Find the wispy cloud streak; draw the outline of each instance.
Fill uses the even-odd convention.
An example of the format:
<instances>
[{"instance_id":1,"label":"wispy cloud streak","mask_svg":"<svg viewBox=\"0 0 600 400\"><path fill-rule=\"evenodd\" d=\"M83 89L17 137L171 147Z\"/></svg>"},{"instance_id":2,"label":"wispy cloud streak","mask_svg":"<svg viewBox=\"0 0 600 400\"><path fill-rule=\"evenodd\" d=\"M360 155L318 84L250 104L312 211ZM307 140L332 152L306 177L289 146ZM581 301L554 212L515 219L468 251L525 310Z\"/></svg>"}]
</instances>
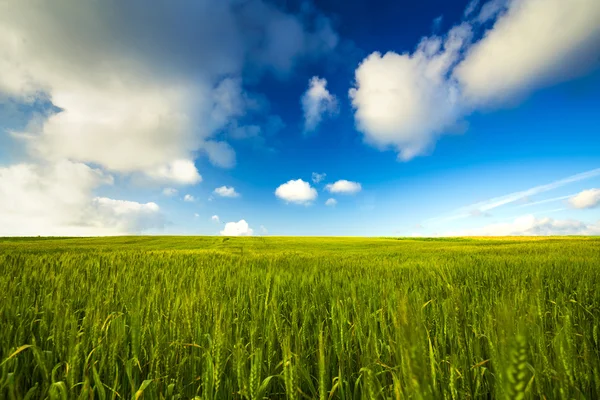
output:
<instances>
[{"instance_id":1,"label":"wispy cloud streak","mask_svg":"<svg viewBox=\"0 0 600 400\"><path fill-rule=\"evenodd\" d=\"M569 195L551 198L533 202L531 202L524 204L516 206L515 208L521 208L528 207L536 205L549 203L568 199L574 196L576 194L571 194L573 195Z\"/></svg>"},{"instance_id":2,"label":"wispy cloud streak","mask_svg":"<svg viewBox=\"0 0 600 400\"><path fill-rule=\"evenodd\" d=\"M438 222L448 222L469 217L476 213L483 213L499 207L519 201L535 195L553 190L559 188L568 184L585 180L600 176L600 168L599 168L573 175L566 178L542 185L536 186L526 190L511 193L506 195L493 198L464 207L457 209L449 216L444 217L432 218L426 221L427 223ZM559 200L567 198L572 196L544 200L539 202L525 204L524 206Z\"/></svg>"}]
</instances>

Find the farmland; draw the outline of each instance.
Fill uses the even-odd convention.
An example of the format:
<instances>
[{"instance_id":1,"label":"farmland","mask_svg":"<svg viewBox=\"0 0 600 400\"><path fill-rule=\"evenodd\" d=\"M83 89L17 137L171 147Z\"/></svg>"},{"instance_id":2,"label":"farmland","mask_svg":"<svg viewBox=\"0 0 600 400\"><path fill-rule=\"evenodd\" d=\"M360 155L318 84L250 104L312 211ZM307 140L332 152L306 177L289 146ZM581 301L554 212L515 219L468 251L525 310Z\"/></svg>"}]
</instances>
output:
<instances>
[{"instance_id":1,"label":"farmland","mask_svg":"<svg viewBox=\"0 0 600 400\"><path fill-rule=\"evenodd\" d=\"M600 398L600 238L476 238L442 239L147 237L114 238L64 238L0 239L0 398L171 399L259 399L263 398L318 399Z\"/></svg>"}]
</instances>

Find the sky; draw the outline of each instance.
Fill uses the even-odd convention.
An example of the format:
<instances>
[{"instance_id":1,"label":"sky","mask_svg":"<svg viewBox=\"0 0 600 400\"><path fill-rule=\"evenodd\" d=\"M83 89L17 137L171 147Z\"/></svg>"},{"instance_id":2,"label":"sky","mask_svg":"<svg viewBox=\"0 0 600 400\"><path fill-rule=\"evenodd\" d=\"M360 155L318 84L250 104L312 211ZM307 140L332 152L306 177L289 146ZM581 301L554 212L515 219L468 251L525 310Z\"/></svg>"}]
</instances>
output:
<instances>
[{"instance_id":1,"label":"sky","mask_svg":"<svg viewBox=\"0 0 600 400\"><path fill-rule=\"evenodd\" d=\"M137 234L196 235L425 236L502 235L600 235L600 3L596 0L438 0L408 1L376 0L172 0L144 1L6 0L0 2L0 236L92 236Z\"/></svg>"}]
</instances>

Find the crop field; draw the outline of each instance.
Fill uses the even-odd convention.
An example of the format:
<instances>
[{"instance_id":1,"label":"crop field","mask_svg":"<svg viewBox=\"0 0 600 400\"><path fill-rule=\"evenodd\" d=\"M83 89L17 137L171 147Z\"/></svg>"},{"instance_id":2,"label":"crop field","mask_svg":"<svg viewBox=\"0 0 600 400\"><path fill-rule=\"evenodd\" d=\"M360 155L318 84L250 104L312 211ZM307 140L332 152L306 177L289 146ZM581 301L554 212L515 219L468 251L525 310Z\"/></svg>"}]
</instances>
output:
<instances>
[{"instance_id":1,"label":"crop field","mask_svg":"<svg viewBox=\"0 0 600 400\"><path fill-rule=\"evenodd\" d=\"M0 399L266 399L589 399L600 398L600 238L506 238L416 239L316 238L124 237L66 239L0 239Z\"/></svg>"}]
</instances>

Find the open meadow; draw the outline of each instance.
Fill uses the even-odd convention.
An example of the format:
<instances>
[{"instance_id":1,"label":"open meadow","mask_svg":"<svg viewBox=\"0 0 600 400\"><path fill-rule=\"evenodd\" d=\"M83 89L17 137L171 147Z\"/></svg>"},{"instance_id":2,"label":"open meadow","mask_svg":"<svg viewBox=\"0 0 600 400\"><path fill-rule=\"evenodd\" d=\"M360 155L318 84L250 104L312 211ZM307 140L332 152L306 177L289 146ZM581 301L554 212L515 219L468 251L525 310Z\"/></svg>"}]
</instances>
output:
<instances>
[{"instance_id":1,"label":"open meadow","mask_svg":"<svg viewBox=\"0 0 600 400\"><path fill-rule=\"evenodd\" d=\"M600 399L600 238L511 238L409 239L242 237L121 237L68 239L0 239L0 399L190 399L252 399L275 398L302 399L530 399Z\"/></svg>"}]
</instances>

